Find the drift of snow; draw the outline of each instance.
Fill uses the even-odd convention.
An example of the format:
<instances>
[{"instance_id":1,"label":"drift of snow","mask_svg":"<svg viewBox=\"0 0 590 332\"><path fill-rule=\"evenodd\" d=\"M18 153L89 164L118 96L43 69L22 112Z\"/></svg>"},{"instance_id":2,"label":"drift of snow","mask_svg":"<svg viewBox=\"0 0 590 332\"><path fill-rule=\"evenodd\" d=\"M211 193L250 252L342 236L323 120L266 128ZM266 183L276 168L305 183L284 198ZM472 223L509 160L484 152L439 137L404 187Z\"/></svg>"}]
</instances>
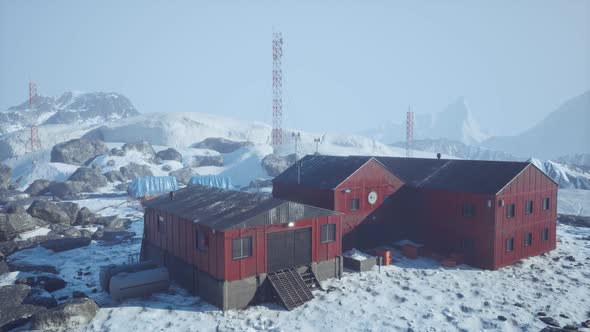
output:
<instances>
[{"instance_id":1,"label":"drift of snow","mask_svg":"<svg viewBox=\"0 0 590 332\"><path fill-rule=\"evenodd\" d=\"M357 248L354 248L342 254L342 255L346 257L354 259L360 261L366 260L368 258L373 257L361 251L356 249Z\"/></svg>"}]
</instances>

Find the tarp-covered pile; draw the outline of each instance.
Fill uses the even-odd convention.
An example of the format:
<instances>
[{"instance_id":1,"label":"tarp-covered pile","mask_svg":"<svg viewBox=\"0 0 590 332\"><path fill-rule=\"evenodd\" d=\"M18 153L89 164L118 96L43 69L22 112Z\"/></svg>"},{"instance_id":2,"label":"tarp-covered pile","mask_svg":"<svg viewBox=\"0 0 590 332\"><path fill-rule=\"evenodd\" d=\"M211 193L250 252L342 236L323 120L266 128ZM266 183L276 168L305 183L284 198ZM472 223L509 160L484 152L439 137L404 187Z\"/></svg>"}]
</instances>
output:
<instances>
[{"instance_id":1,"label":"tarp-covered pile","mask_svg":"<svg viewBox=\"0 0 590 332\"><path fill-rule=\"evenodd\" d=\"M200 176L193 176L190 180L188 186L196 185L200 185L218 188L227 190L232 188L231 182L230 178L226 176L212 175L204 175Z\"/></svg>"},{"instance_id":2,"label":"tarp-covered pile","mask_svg":"<svg viewBox=\"0 0 590 332\"><path fill-rule=\"evenodd\" d=\"M178 183L175 177L171 176L148 176L142 177L135 178L132 182L128 187L128 192L130 196L135 197L141 197L152 196L168 192L174 191L178 189Z\"/></svg>"}]
</instances>

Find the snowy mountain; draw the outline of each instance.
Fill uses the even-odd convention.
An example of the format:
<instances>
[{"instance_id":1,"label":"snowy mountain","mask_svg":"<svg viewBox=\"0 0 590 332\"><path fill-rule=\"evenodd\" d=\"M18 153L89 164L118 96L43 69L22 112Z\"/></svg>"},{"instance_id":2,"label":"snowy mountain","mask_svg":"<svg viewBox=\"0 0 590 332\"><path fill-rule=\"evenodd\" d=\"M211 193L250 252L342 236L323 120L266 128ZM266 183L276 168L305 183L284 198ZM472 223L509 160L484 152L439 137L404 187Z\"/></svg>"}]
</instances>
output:
<instances>
[{"instance_id":1,"label":"snowy mountain","mask_svg":"<svg viewBox=\"0 0 590 332\"><path fill-rule=\"evenodd\" d=\"M478 124L471 112L465 98L461 97L448 105L442 112L434 114L415 114L414 139L447 139L461 142L465 144L476 144L490 137L480 129ZM376 128L362 131L360 134L370 137L385 143L390 143L405 140L405 123L389 121L384 123Z\"/></svg>"},{"instance_id":2,"label":"snowy mountain","mask_svg":"<svg viewBox=\"0 0 590 332\"><path fill-rule=\"evenodd\" d=\"M528 158L532 156L540 158L553 159L566 154L590 153L590 90L566 102L540 122L518 136L500 137L494 137L482 142L482 145L492 149L504 151L520 157Z\"/></svg>"},{"instance_id":3,"label":"snowy mountain","mask_svg":"<svg viewBox=\"0 0 590 332\"><path fill-rule=\"evenodd\" d=\"M571 165L590 171L590 156L589 152L584 154L580 154L568 155L562 156L558 158L557 159L558 162L566 164Z\"/></svg>"},{"instance_id":4,"label":"snowy mountain","mask_svg":"<svg viewBox=\"0 0 590 332\"><path fill-rule=\"evenodd\" d=\"M34 96L32 110L27 101L0 112L0 135L2 135L28 127L34 124L38 125L55 124L83 124L90 125L113 121L140 114L125 96L115 93L95 92L89 93L67 92L58 97Z\"/></svg>"},{"instance_id":5,"label":"snowy mountain","mask_svg":"<svg viewBox=\"0 0 590 332\"><path fill-rule=\"evenodd\" d=\"M442 138L440 139L419 139L413 141L413 148L416 150L431 152L434 154L441 153L442 157L446 158L450 156L463 159L482 160L491 160L508 161L523 160L501 151L497 151L477 146L465 144L461 142ZM405 149L405 141L401 141L390 145Z\"/></svg>"},{"instance_id":6,"label":"snowy mountain","mask_svg":"<svg viewBox=\"0 0 590 332\"><path fill-rule=\"evenodd\" d=\"M560 188L565 189L579 189L590 190L590 172L571 166L558 163L550 160L544 161L534 158L533 157L530 161L554 180L558 183Z\"/></svg>"}]
</instances>

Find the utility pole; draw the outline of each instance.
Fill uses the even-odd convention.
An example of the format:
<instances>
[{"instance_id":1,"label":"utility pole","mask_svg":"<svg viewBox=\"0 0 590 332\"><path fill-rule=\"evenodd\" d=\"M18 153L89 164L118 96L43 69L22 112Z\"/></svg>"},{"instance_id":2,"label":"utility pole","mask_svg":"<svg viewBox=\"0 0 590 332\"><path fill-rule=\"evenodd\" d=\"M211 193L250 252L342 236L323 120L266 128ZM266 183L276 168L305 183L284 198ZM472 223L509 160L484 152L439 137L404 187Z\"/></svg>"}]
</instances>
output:
<instances>
[{"instance_id":1,"label":"utility pole","mask_svg":"<svg viewBox=\"0 0 590 332\"><path fill-rule=\"evenodd\" d=\"M282 50L283 40L281 32L273 32L272 51L273 62L272 73L272 81L273 101L272 105L273 109L273 125L271 137L271 144L275 149L281 146L283 142L282 119L282 62L283 48Z\"/></svg>"}]
</instances>

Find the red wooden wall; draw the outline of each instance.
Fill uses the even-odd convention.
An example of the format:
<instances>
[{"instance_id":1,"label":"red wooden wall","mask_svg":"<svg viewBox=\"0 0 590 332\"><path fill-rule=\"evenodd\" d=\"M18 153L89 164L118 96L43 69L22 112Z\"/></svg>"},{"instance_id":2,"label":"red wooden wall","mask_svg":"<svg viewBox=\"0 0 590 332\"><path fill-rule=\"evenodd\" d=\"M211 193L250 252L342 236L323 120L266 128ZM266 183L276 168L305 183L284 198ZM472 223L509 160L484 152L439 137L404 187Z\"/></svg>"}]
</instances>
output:
<instances>
[{"instance_id":1,"label":"red wooden wall","mask_svg":"<svg viewBox=\"0 0 590 332\"><path fill-rule=\"evenodd\" d=\"M207 273L219 280L237 280L267 272L266 249L267 234L275 232L287 231L299 228L312 227L312 261L321 261L331 259L342 254L340 216L335 216L316 218L297 221L294 227L288 227L283 224L258 226L241 229L214 232L208 228L188 221L169 213L156 211L152 208L147 208L144 216L146 240L189 264L196 266L199 270ZM233 260L232 255L232 239L249 235L253 237L253 244L252 256L246 258ZM320 226L327 223L336 223L336 241L327 243L320 243ZM197 250L196 240L196 230L208 233L209 244L206 251ZM165 220L162 226L163 232L157 232L157 215L163 216Z\"/></svg>"},{"instance_id":2,"label":"red wooden wall","mask_svg":"<svg viewBox=\"0 0 590 332\"><path fill-rule=\"evenodd\" d=\"M556 248L557 191L559 186L533 165L529 165L526 169L498 194L495 203L495 225L496 231L494 268L509 265L523 258L538 255ZM506 252L505 242L507 238L514 238L514 251ZM515 216L507 219L507 206L515 202ZM529 231L533 234L532 244L527 248L524 244L524 237ZM525 214L526 200L533 200L533 214ZM541 233L543 228L549 228L549 238L546 242L541 240ZM542 210L542 204L545 197L550 199L549 210ZM504 206L500 206L499 200L504 200Z\"/></svg>"}]
</instances>

